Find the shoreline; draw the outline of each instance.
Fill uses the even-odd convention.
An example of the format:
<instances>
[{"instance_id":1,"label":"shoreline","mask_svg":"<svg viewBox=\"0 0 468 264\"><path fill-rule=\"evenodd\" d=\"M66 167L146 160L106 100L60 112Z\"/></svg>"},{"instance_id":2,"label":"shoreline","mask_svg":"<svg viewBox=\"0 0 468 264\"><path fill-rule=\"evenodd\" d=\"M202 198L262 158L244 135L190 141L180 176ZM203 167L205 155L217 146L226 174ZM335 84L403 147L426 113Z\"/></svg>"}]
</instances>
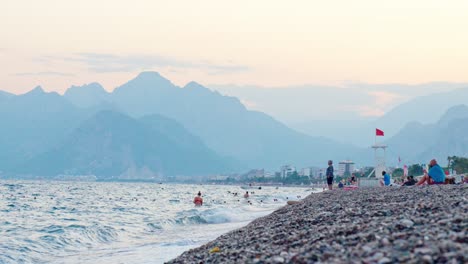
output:
<instances>
[{"instance_id":1,"label":"shoreline","mask_svg":"<svg viewBox=\"0 0 468 264\"><path fill-rule=\"evenodd\" d=\"M185 252L167 263L300 263L321 262L344 263L391 263L398 262L421 263L468 263L468 239L466 235L468 228L468 204L467 197L468 185L443 185L434 186L391 188L368 188L351 191L337 190L311 194L296 204L285 206L264 217L259 218L244 227L227 233L204 245ZM219 252L210 253L214 247L219 247Z\"/></svg>"}]
</instances>

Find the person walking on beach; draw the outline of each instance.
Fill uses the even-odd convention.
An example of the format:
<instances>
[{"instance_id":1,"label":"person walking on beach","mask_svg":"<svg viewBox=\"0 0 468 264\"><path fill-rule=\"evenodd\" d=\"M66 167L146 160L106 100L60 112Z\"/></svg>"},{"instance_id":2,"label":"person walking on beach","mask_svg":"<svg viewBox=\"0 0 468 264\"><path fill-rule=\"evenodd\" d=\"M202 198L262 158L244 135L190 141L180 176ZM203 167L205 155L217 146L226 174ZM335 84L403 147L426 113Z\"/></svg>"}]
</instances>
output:
<instances>
[{"instance_id":1,"label":"person walking on beach","mask_svg":"<svg viewBox=\"0 0 468 264\"><path fill-rule=\"evenodd\" d=\"M333 162L334 161L330 160L328 162L328 167L326 171L327 183L329 191L330 190L332 190L333 186L333 176L334 178L333 171L334 173L333 166Z\"/></svg>"},{"instance_id":2,"label":"person walking on beach","mask_svg":"<svg viewBox=\"0 0 468 264\"><path fill-rule=\"evenodd\" d=\"M203 200L201 196L201 192L199 191L197 195L194 199L194 202L195 206L202 206L203 204Z\"/></svg>"}]
</instances>

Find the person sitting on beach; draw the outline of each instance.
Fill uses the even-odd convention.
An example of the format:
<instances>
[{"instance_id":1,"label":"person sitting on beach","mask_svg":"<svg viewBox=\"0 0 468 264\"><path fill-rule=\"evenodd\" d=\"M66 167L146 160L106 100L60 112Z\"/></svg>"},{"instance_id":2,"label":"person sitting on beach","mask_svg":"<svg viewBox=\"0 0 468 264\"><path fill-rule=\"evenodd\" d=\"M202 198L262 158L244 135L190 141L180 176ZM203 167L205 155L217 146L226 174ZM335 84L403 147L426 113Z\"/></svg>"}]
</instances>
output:
<instances>
[{"instance_id":1,"label":"person sitting on beach","mask_svg":"<svg viewBox=\"0 0 468 264\"><path fill-rule=\"evenodd\" d=\"M334 161L330 160L328 162L328 167L326 171L327 183L329 191L330 190L332 190L333 184L333 176L334 178L333 171L333 162Z\"/></svg>"},{"instance_id":2,"label":"person sitting on beach","mask_svg":"<svg viewBox=\"0 0 468 264\"><path fill-rule=\"evenodd\" d=\"M340 189L344 187L344 185L342 181L341 180L338 184L338 188L340 188Z\"/></svg>"},{"instance_id":3,"label":"person sitting on beach","mask_svg":"<svg viewBox=\"0 0 468 264\"><path fill-rule=\"evenodd\" d=\"M468 184L468 176L464 175L460 176L462 177L461 184Z\"/></svg>"},{"instance_id":4,"label":"person sitting on beach","mask_svg":"<svg viewBox=\"0 0 468 264\"><path fill-rule=\"evenodd\" d=\"M456 184L455 178L450 176L447 176L445 179L445 184Z\"/></svg>"},{"instance_id":5,"label":"person sitting on beach","mask_svg":"<svg viewBox=\"0 0 468 264\"><path fill-rule=\"evenodd\" d=\"M249 193L247 190L245 194L244 193L244 198L249 198Z\"/></svg>"},{"instance_id":6,"label":"person sitting on beach","mask_svg":"<svg viewBox=\"0 0 468 264\"><path fill-rule=\"evenodd\" d=\"M404 186L412 186L416 184L417 183L416 180L415 180L413 175L411 175L407 177L407 181L406 181L401 185Z\"/></svg>"},{"instance_id":7,"label":"person sitting on beach","mask_svg":"<svg viewBox=\"0 0 468 264\"><path fill-rule=\"evenodd\" d=\"M201 192L199 191L197 195L194 199L194 202L195 206L202 206L203 204L203 200L201 196Z\"/></svg>"},{"instance_id":8,"label":"person sitting on beach","mask_svg":"<svg viewBox=\"0 0 468 264\"><path fill-rule=\"evenodd\" d=\"M380 182L381 186L390 186L391 182L390 179L390 175L385 172L387 171L382 171L383 181L381 180Z\"/></svg>"},{"instance_id":9,"label":"person sitting on beach","mask_svg":"<svg viewBox=\"0 0 468 264\"><path fill-rule=\"evenodd\" d=\"M445 173L442 168L438 165L436 160L432 159L429 164L429 171L424 170L424 175L421 179L417 184L418 186L423 184L425 183L430 185L435 184L445 184Z\"/></svg>"}]
</instances>

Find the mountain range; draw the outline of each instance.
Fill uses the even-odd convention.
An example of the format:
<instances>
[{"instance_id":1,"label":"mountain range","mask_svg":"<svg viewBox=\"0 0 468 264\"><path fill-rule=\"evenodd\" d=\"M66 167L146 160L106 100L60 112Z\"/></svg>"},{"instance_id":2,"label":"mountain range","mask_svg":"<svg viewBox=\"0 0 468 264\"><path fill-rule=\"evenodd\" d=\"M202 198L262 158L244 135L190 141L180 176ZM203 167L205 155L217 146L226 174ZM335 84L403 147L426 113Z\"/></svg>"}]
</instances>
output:
<instances>
[{"instance_id":1,"label":"mountain range","mask_svg":"<svg viewBox=\"0 0 468 264\"><path fill-rule=\"evenodd\" d=\"M119 177L130 178L142 175L149 177L180 175L201 175L242 171L248 168L278 169L281 165L291 163L299 166L318 165L329 159L344 159L358 153L360 149L324 138L309 136L291 129L264 113L247 110L237 98L222 95L193 82L183 87L176 86L155 72L143 72L133 79L109 93L101 85L94 83L82 86L73 86L62 96L56 93L46 93L40 86L23 95L7 95L0 103L0 117L6 129L0 131L0 169L4 174L52 176L60 174L83 175L93 174L102 177Z\"/></svg>"},{"instance_id":2,"label":"mountain range","mask_svg":"<svg viewBox=\"0 0 468 264\"><path fill-rule=\"evenodd\" d=\"M230 164L204 145L200 139L187 132L182 126L172 120L156 115L146 116L138 120L117 112L109 111L100 111L85 121L71 133L57 146L37 156L18 167L17 172L22 173L34 172L39 175L56 175L60 174L77 175L97 175L103 178L118 178L133 179L141 177L146 178L159 178L166 175L180 175L189 176L210 173L218 173L228 171L234 163Z\"/></svg>"},{"instance_id":3,"label":"mountain range","mask_svg":"<svg viewBox=\"0 0 468 264\"><path fill-rule=\"evenodd\" d=\"M436 122L450 107L461 104L468 104L468 83L433 82L415 85L400 84L396 83L388 84L345 83L340 86L330 86L310 85L275 87L223 85L209 85L210 88L219 92L240 98L249 108L263 111L272 115L292 128L312 136L324 136L333 140L365 148L373 144L373 133L375 128L379 128L385 131L385 137L392 137L402 129L407 123L415 121L425 124Z\"/></svg>"},{"instance_id":4,"label":"mountain range","mask_svg":"<svg viewBox=\"0 0 468 264\"><path fill-rule=\"evenodd\" d=\"M352 159L359 165L373 164L371 150L357 147L320 136L311 136L292 129L265 113L249 110L235 97L222 95L195 82L179 87L155 72L144 72L109 93L98 83L70 87L62 96L56 93L47 93L39 86L25 94L17 95L0 92L0 119L3 125L0 134L0 175L13 176L35 176L52 177L58 175L95 175L100 178L160 178L168 176L196 176L245 171L250 168L278 169L281 165L292 164L298 167L313 166L324 167L328 159L339 160ZM395 152L389 156L400 155L406 159L416 162L434 156L454 155L466 153L466 137L464 133L466 105L451 109L435 124L409 122L403 129L387 142ZM396 110L389 112L388 123L393 122L391 117L403 114ZM337 131L345 142L349 131ZM368 137L372 138L373 127Z\"/></svg>"},{"instance_id":5,"label":"mountain range","mask_svg":"<svg viewBox=\"0 0 468 264\"><path fill-rule=\"evenodd\" d=\"M430 159L435 158L441 162L445 162L448 156L468 156L468 129L468 105L458 105L450 108L435 122L429 124L425 124L415 121L409 123L394 136L386 142L392 149L389 155L389 159L397 160L399 156L405 163L410 164L422 162L427 163Z\"/></svg>"}]
</instances>

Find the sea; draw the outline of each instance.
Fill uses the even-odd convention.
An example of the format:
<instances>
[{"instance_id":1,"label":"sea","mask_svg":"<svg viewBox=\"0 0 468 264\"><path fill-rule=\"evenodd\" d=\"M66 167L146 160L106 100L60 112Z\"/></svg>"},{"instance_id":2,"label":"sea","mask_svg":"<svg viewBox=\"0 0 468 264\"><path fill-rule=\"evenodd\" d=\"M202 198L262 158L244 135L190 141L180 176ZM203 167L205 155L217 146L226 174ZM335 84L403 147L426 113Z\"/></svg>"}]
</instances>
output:
<instances>
[{"instance_id":1,"label":"sea","mask_svg":"<svg viewBox=\"0 0 468 264\"><path fill-rule=\"evenodd\" d=\"M307 187L236 186L232 185L133 183L99 182L0 180L0 263L97 263L101 264L130 263L163 263L176 257L185 251L210 241L227 232L245 226L254 219L264 216L285 205L290 200L299 200L312 193L321 190ZM194 207L193 199L200 190L205 203L200 207ZM246 200L243 196L247 190L251 195Z\"/></svg>"}]
</instances>

